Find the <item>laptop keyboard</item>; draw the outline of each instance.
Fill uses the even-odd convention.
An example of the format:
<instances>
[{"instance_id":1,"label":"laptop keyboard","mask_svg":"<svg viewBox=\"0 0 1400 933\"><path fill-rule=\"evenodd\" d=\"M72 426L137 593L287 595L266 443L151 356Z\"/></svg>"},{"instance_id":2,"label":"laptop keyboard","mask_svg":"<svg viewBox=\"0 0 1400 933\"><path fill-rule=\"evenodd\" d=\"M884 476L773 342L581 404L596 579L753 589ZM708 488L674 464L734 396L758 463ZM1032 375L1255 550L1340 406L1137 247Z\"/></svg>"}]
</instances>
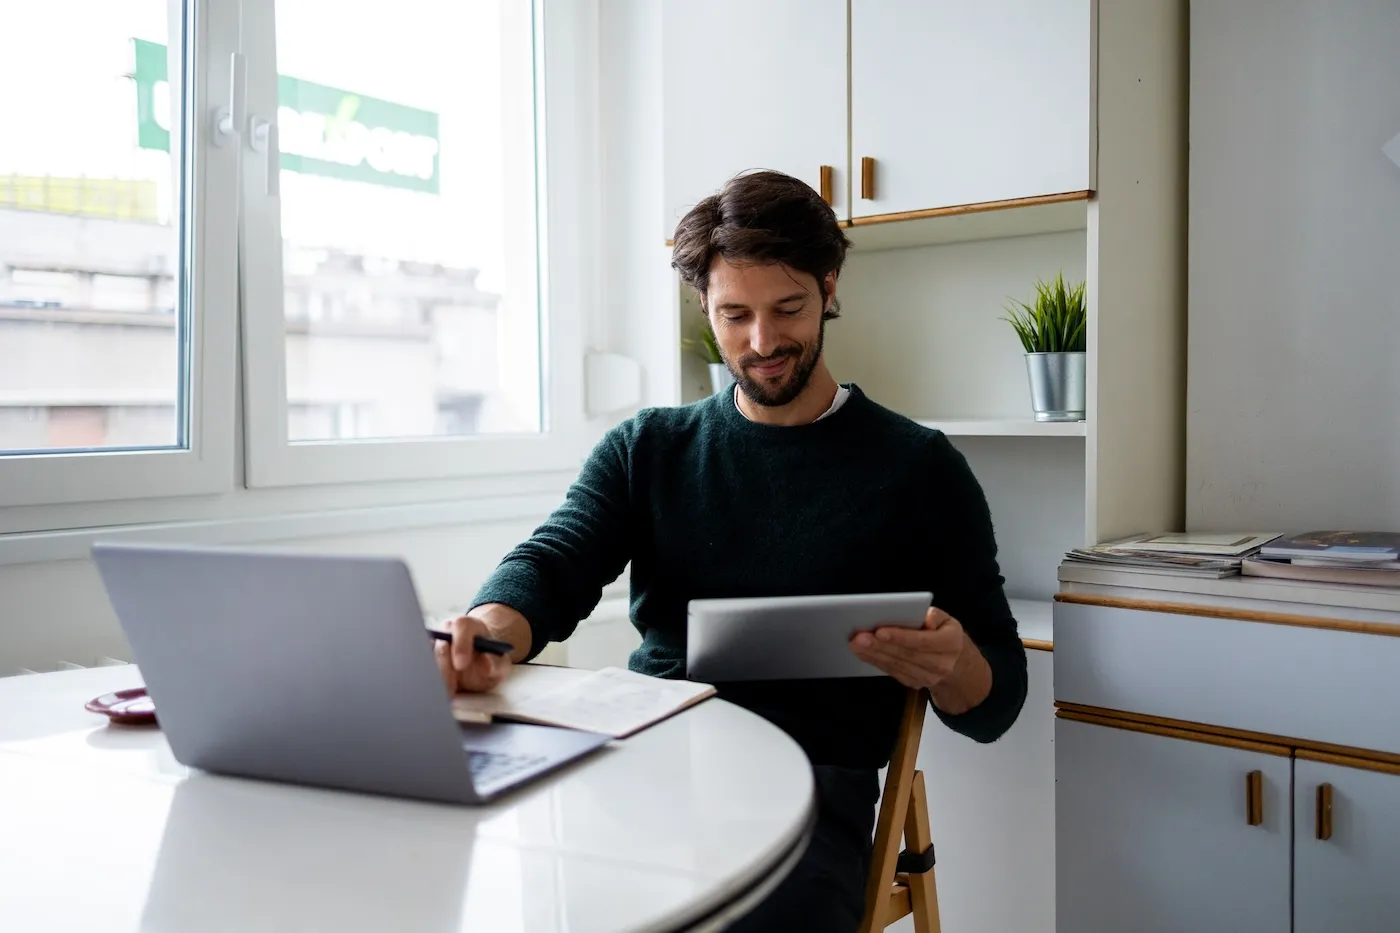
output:
<instances>
[{"instance_id":1,"label":"laptop keyboard","mask_svg":"<svg viewBox=\"0 0 1400 933\"><path fill-rule=\"evenodd\" d=\"M474 780L478 783L498 783L509 779L519 774L538 768L549 760L545 756L534 754L518 754L478 749L467 749L469 767Z\"/></svg>"}]
</instances>

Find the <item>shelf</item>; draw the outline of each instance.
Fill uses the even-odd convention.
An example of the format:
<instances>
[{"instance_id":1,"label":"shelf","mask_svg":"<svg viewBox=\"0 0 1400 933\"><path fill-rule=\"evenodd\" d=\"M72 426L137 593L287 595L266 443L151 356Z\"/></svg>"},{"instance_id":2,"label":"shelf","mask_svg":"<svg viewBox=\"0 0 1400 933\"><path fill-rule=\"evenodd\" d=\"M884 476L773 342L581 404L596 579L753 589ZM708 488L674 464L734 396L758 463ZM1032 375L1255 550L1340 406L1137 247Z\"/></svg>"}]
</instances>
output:
<instances>
[{"instance_id":1,"label":"shelf","mask_svg":"<svg viewBox=\"0 0 1400 933\"><path fill-rule=\"evenodd\" d=\"M864 252L994 239L1087 229L1087 200L1077 200L1019 205L1009 201L1004 208L959 212L874 223L863 223L859 220L845 230L856 251Z\"/></svg>"},{"instance_id":2,"label":"shelf","mask_svg":"<svg viewBox=\"0 0 1400 933\"><path fill-rule=\"evenodd\" d=\"M949 436L990 436L1023 437L1045 436L1054 437L1085 437L1087 432L1087 423L1083 421L1075 422L1038 422L1031 419L938 419L934 420L919 420L918 424L939 430Z\"/></svg>"}]
</instances>

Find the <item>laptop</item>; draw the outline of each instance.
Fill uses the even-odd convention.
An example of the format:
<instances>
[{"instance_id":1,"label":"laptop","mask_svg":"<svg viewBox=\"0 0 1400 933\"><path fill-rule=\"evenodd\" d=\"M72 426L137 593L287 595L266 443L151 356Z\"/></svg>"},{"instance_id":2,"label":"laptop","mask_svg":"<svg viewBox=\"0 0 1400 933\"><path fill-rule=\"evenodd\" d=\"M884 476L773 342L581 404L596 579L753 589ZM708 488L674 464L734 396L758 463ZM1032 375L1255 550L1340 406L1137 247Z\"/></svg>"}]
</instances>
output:
<instances>
[{"instance_id":1,"label":"laptop","mask_svg":"<svg viewBox=\"0 0 1400 933\"><path fill-rule=\"evenodd\" d=\"M607 735L525 724L464 725L454 720L410 573L403 561L390 557L334 556L272 550L104 543L93 544L92 556L153 701L174 758L190 767L221 774L459 804L481 804L592 752L610 741Z\"/></svg>"}]
</instances>

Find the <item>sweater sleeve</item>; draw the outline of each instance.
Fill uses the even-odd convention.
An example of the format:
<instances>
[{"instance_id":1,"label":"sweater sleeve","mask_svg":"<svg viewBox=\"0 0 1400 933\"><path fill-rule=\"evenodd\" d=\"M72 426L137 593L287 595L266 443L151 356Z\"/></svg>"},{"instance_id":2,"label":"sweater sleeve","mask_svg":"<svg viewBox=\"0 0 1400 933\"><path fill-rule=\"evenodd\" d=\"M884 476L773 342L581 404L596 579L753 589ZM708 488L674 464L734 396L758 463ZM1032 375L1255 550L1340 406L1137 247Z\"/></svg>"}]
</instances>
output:
<instances>
[{"instance_id":1,"label":"sweater sleeve","mask_svg":"<svg viewBox=\"0 0 1400 933\"><path fill-rule=\"evenodd\" d=\"M609 432L595 447L560 505L524 542L511 549L478 591L472 605L500 602L520 612L531 626L532 644L527 660L536 656L550 642L565 640L599 603L603 587L618 578L630 558L628 455L632 424L626 422Z\"/></svg>"},{"instance_id":2,"label":"sweater sleeve","mask_svg":"<svg viewBox=\"0 0 1400 933\"><path fill-rule=\"evenodd\" d=\"M950 728L978 742L987 744L1001 737L1017 720L1027 694L1027 658L1003 588L1004 580L999 570L993 525L984 492L963 455L941 434L936 443L942 482L933 485L939 500L934 505L942 517L935 539L934 605L958 620L974 644L981 650L992 672L992 688L981 704L959 715L948 714L934 707L935 714Z\"/></svg>"}]
</instances>

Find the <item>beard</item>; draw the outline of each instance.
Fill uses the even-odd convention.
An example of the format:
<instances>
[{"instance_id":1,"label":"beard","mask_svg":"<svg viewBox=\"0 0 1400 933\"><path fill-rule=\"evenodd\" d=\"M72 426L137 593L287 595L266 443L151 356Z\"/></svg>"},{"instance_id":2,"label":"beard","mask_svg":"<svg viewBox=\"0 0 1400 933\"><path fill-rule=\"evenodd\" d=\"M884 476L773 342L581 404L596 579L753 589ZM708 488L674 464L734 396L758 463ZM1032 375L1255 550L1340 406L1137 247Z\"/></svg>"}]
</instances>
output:
<instances>
[{"instance_id":1,"label":"beard","mask_svg":"<svg viewBox=\"0 0 1400 933\"><path fill-rule=\"evenodd\" d=\"M797 398L807 386L815 370L823 348L825 320L820 323L817 339L811 345L791 344L780 348L768 356L747 355L739 359L737 364L726 357L724 362L740 389L751 402L761 407L778 407L788 404ZM790 356L796 361L789 369L777 377L765 378L752 374L751 367L773 362Z\"/></svg>"}]
</instances>

